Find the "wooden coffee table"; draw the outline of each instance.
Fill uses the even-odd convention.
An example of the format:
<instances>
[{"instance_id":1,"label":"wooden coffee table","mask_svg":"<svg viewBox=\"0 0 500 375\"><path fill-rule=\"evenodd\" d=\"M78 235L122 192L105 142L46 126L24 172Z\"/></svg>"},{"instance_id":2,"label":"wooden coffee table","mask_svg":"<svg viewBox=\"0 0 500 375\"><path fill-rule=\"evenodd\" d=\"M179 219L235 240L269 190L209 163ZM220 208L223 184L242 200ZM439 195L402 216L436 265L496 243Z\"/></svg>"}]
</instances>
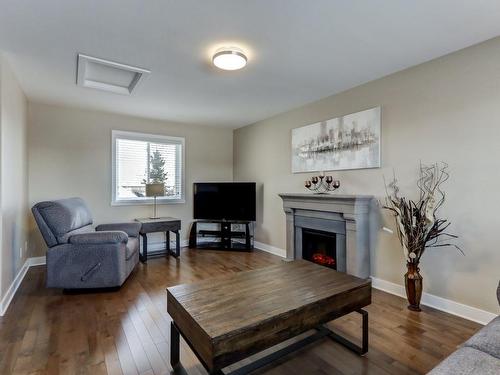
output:
<instances>
[{"instance_id":1,"label":"wooden coffee table","mask_svg":"<svg viewBox=\"0 0 500 375\"><path fill-rule=\"evenodd\" d=\"M368 313L361 309L371 303L371 280L365 280L302 260L298 260L255 270L236 273L191 284L186 284L168 288L167 310L173 320L171 324L170 358L173 369L181 367L179 359L179 335L181 335L210 374L223 374L222 369L247 357L314 328L314 334L236 370L232 374L246 374L314 341L327 336L361 355L368 351ZM352 312L359 312L362 316L362 345L358 346L328 329L323 324Z\"/></svg>"}]
</instances>

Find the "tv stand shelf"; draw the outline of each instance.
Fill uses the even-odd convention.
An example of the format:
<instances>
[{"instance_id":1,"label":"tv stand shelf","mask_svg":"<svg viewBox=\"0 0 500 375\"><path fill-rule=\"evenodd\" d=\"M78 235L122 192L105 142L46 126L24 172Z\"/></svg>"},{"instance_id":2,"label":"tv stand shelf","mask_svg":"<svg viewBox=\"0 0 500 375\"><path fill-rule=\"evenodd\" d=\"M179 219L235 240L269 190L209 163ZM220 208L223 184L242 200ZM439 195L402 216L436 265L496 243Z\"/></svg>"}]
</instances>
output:
<instances>
[{"instance_id":1,"label":"tv stand shelf","mask_svg":"<svg viewBox=\"0 0 500 375\"><path fill-rule=\"evenodd\" d=\"M253 248L253 241L252 226L253 222L249 221L237 221L215 220L198 220L193 223L191 229L189 239L189 248L245 251L251 251ZM209 225L212 227L217 227L217 229L200 229L205 225ZM214 241L203 241L204 238L217 239ZM242 231L241 227L245 228Z\"/></svg>"}]
</instances>

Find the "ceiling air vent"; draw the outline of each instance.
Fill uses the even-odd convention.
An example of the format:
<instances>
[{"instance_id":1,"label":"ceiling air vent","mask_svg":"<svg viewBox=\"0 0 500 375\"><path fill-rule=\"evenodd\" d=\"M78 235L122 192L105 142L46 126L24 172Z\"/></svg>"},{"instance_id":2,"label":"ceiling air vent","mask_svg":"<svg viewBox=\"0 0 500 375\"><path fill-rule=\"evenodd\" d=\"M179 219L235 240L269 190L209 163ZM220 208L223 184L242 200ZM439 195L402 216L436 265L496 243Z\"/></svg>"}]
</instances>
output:
<instances>
[{"instance_id":1,"label":"ceiling air vent","mask_svg":"<svg viewBox=\"0 0 500 375\"><path fill-rule=\"evenodd\" d=\"M105 60L81 54L78 54L77 77L77 85L84 87L97 89L111 92L119 94L130 95L144 77L150 73L149 70Z\"/></svg>"}]
</instances>

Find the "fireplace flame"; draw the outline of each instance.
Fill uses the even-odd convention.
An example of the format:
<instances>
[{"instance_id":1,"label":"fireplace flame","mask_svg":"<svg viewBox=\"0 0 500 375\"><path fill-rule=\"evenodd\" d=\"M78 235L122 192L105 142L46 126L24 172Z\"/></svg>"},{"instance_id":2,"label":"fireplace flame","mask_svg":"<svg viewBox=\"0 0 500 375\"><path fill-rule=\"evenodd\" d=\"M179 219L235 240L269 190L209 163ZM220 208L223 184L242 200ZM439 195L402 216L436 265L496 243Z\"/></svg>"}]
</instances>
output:
<instances>
[{"instance_id":1,"label":"fireplace flame","mask_svg":"<svg viewBox=\"0 0 500 375\"><path fill-rule=\"evenodd\" d=\"M327 255L319 253L314 253L312 257L313 262L323 265L331 266L335 265L335 259Z\"/></svg>"}]
</instances>

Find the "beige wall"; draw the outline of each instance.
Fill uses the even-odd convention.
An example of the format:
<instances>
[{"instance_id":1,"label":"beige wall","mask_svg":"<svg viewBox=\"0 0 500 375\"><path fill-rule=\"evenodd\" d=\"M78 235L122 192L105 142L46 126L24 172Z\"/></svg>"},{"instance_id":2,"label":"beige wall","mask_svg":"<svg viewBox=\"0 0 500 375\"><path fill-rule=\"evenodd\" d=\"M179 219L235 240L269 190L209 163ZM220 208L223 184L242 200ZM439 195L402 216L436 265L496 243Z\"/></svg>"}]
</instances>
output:
<instances>
[{"instance_id":1,"label":"beige wall","mask_svg":"<svg viewBox=\"0 0 500 375\"><path fill-rule=\"evenodd\" d=\"M187 232L192 219L192 183L198 181L217 181L232 180L232 131L228 129L180 124L145 119L34 103L30 102L28 139L29 151L29 200L31 205L39 201L74 196L79 196L85 199L94 215L95 223L113 222L130 220L139 217L149 217L154 207L145 205L111 206L111 130L133 131L156 134L185 137L186 143L186 191L186 204L159 205L159 214L163 216L173 216L182 219L182 238L187 238ZM32 255L44 255L46 247L33 220L30 220L30 246Z\"/></svg>"},{"instance_id":2,"label":"beige wall","mask_svg":"<svg viewBox=\"0 0 500 375\"><path fill-rule=\"evenodd\" d=\"M0 152L0 197L1 213L0 217L1 255L0 259L1 265L0 292L3 297L28 256L25 247L27 227L27 163L26 135L27 129L27 101L7 60L0 54L0 135L1 139Z\"/></svg>"},{"instance_id":3,"label":"beige wall","mask_svg":"<svg viewBox=\"0 0 500 375\"><path fill-rule=\"evenodd\" d=\"M254 180L262 186L259 192L256 237L258 241L284 249L285 245L285 220L278 192L303 192L303 181L313 174L292 174L290 156L291 129L319 121L377 106L382 106L382 169L335 172L342 185L339 193L372 194L379 198L384 196L383 174L390 178L394 169L405 193L414 197L416 192L415 183L419 161L427 162L444 161L450 164L451 179L446 186L447 201L441 214L452 221L451 230L461 236L458 242L466 254L465 258L452 248L428 249L421 266L425 291L452 300L493 312L498 312L495 290L500 276L499 226L500 197L500 37L487 42L389 76L235 131L234 146L234 180ZM397 237L381 231L376 251L372 256L372 275L402 285L404 263ZM385 213L385 225L394 228L392 220Z\"/></svg>"}]
</instances>

